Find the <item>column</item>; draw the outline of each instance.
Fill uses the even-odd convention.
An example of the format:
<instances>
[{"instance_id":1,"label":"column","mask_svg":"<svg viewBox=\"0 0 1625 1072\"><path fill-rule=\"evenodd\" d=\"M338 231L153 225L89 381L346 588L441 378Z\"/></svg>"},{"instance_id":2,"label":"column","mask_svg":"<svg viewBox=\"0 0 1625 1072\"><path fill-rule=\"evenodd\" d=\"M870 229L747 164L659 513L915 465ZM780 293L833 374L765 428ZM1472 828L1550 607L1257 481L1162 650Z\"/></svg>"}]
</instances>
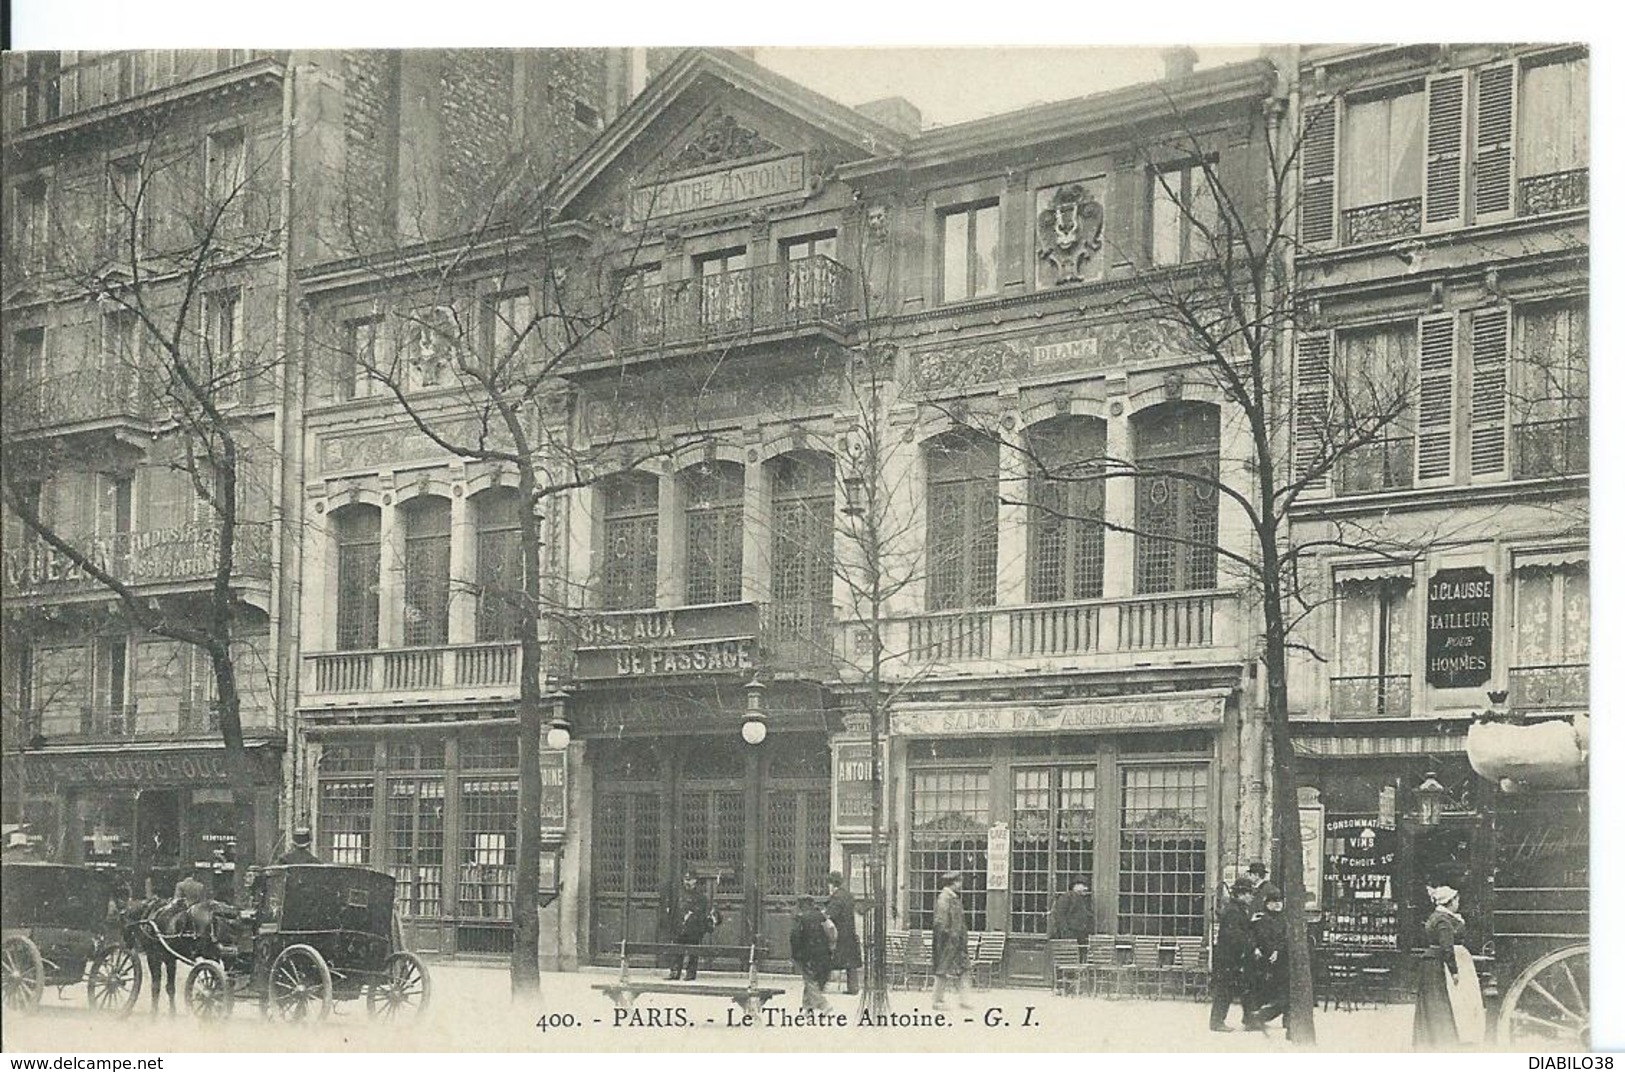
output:
<instances>
[{"instance_id":1,"label":"column","mask_svg":"<svg viewBox=\"0 0 1625 1072\"><path fill-rule=\"evenodd\" d=\"M477 599L476 594L476 528L474 518L475 511L462 484L454 488L450 503L448 644L471 644L476 638ZM449 673L443 680L453 680Z\"/></svg>"},{"instance_id":2,"label":"column","mask_svg":"<svg viewBox=\"0 0 1625 1072\"><path fill-rule=\"evenodd\" d=\"M744 471L743 534L743 556L741 598L746 602L765 603L771 600L771 563L770 559L772 506L770 475L756 448L748 450Z\"/></svg>"},{"instance_id":3,"label":"column","mask_svg":"<svg viewBox=\"0 0 1625 1072\"><path fill-rule=\"evenodd\" d=\"M684 561L686 546L686 532L676 475L669 464L660 473L658 479L658 552L656 606L661 609L681 607L685 603Z\"/></svg>"},{"instance_id":4,"label":"column","mask_svg":"<svg viewBox=\"0 0 1625 1072\"><path fill-rule=\"evenodd\" d=\"M1252 456L1252 443L1245 416L1235 407L1224 403L1220 408L1219 459L1218 479L1227 487L1250 495L1254 479L1248 464ZM1250 556L1254 540L1250 524L1240 504L1226 494L1218 497L1218 544L1222 548ZM1237 567L1220 554L1218 558L1218 587L1234 589L1238 584L1246 584L1249 578L1239 573Z\"/></svg>"},{"instance_id":5,"label":"column","mask_svg":"<svg viewBox=\"0 0 1625 1072\"><path fill-rule=\"evenodd\" d=\"M382 649L402 647L404 639L404 566L405 557L404 534L394 491L384 493L380 514L379 638L378 647Z\"/></svg>"},{"instance_id":6,"label":"column","mask_svg":"<svg viewBox=\"0 0 1625 1072\"><path fill-rule=\"evenodd\" d=\"M1027 602L1027 523L1029 514L1027 488L1028 462L1012 417L1006 417L999 449L999 482L1001 503L998 509L997 591L996 602L1000 605L1017 605ZM999 651L1009 651L1008 647L995 647Z\"/></svg>"},{"instance_id":7,"label":"column","mask_svg":"<svg viewBox=\"0 0 1625 1072\"><path fill-rule=\"evenodd\" d=\"M568 493L564 537L567 548L565 563L565 599L571 607L581 604L591 606L600 603L599 591L595 584L603 579L595 569L594 548L602 540L597 521L601 497L596 488L588 487Z\"/></svg>"},{"instance_id":8,"label":"column","mask_svg":"<svg viewBox=\"0 0 1625 1072\"><path fill-rule=\"evenodd\" d=\"M1104 483L1103 515L1105 520L1103 594L1104 598L1120 598L1133 594L1135 542L1132 530L1135 520L1135 480L1126 476L1107 479ZM1110 459L1132 460L1132 427L1126 404L1126 379L1108 379L1107 455Z\"/></svg>"}]
</instances>

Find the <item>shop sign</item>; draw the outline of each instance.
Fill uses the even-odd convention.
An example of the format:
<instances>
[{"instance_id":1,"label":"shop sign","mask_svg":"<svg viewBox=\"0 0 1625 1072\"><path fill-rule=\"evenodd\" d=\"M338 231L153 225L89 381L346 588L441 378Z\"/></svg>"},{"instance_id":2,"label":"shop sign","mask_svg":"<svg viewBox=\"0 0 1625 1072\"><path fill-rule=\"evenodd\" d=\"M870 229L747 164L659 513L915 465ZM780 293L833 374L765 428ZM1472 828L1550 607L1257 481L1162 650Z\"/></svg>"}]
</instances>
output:
<instances>
[{"instance_id":1,"label":"shop sign","mask_svg":"<svg viewBox=\"0 0 1625 1072\"><path fill-rule=\"evenodd\" d=\"M1169 696L1160 698L1034 706L969 706L961 708L895 708L890 716L890 732L899 736L994 735L1018 733L1106 732L1147 728L1183 728L1217 726L1222 719L1225 700L1222 696Z\"/></svg>"},{"instance_id":2,"label":"shop sign","mask_svg":"<svg viewBox=\"0 0 1625 1072\"><path fill-rule=\"evenodd\" d=\"M1302 869L1306 911L1319 911L1323 879L1323 867L1325 836L1325 809L1323 804L1300 805L1300 831L1303 862Z\"/></svg>"},{"instance_id":3,"label":"shop sign","mask_svg":"<svg viewBox=\"0 0 1625 1072\"><path fill-rule=\"evenodd\" d=\"M986 886L987 891L1009 890L1011 840L1008 824L1000 822L990 827L988 831Z\"/></svg>"},{"instance_id":4,"label":"shop sign","mask_svg":"<svg viewBox=\"0 0 1625 1072\"><path fill-rule=\"evenodd\" d=\"M805 154L793 154L725 168L638 188L634 201L634 219L648 219L697 211L774 196L803 193L808 185Z\"/></svg>"},{"instance_id":5,"label":"shop sign","mask_svg":"<svg viewBox=\"0 0 1625 1072\"><path fill-rule=\"evenodd\" d=\"M842 743L836 745L834 751L836 806L836 823L838 828L861 828L867 830L871 824L872 806L871 751L869 743Z\"/></svg>"},{"instance_id":6,"label":"shop sign","mask_svg":"<svg viewBox=\"0 0 1625 1072\"><path fill-rule=\"evenodd\" d=\"M539 756L541 793L541 824L543 829L563 831L567 826L567 760L565 751L549 749L544 747Z\"/></svg>"},{"instance_id":7,"label":"shop sign","mask_svg":"<svg viewBox=\"0 0 1625 1072\"><path fill-rule=\"evenodd\" d=\"M229 783L232 777L223 753L184 752L146 755L126 753L79 755L28 755L23 768L26 782L70 785L112 784L145 786L208 783Z\"/></svg>"},{"instance_id":8,"label":"shop sign","mask_svg":"<svg viewBox=\"0 0 1625 1072\"><path fill-rule=\"evenodd\" d=\"M757 607L753 604L732 604L724 606L585 616L578 621L575 674L577 680L606 680L703 674L745 674L756 668Z\"/></svg>"},{"instance_id":9,"label":"shop sign","mask_svg":"<svg viewBox=\"0 0 1625 1072\"><path fill-rule=\"evenodd\" d=\"M1439 570L1431 577L1427 589L1426 678L1428 685L1437 688L1463 688L1483 685L1490 678L1494 582L1492 575L1481 567Z\"/></svg>"}]
</instances>

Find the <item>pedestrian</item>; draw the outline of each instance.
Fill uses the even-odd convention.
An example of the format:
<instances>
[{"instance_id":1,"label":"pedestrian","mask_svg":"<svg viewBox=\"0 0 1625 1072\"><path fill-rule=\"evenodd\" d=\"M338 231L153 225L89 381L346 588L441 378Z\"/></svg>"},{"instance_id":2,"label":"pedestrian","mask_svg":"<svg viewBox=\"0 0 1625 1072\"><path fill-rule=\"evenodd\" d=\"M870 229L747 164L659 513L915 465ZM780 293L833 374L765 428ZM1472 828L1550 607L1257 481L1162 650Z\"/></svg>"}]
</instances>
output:
<instances>
[{"instance_id":1,"label":"pedestrian","mask_svg":"<svg viewBox=\"0 0 1625 1072\"><path fill-rule=\"evenodd\" d=\"M684 874L680 891L672 915L672 930L675 942L682 945L698 946L716 925L716 920L705 892L699 886L698 877L690 870ZM675 956L668 978L694 980L697 974L698 958L696 953L680 950Z\"/></svg>"},{"instance_id":2,"label":"pedestrian","mask_svg":"<svg viewBox=\"0 0 1625 1072\"><path fill-rule=\"evenodd\" d=\"M963 977L967 969L968 935L965 914L961 898L962 876L959 871L950 871L942 876L941 887L935 906L933 920L933 971L936 979L933 1000L933 1009L945 1009L945 991L948 986L954 988L960 1008L971 1008L964 998Z\"/></svg>"},{"instance_id":3,"label":"pedestrian","mask_svg":"<svg viewBox=\"0 0 1625 1072\"><path fill-rule=\"evenodd\" d=\"M309 864L317 864L321 862L311 849L312 833L309 827L301 825L295 828L292 834L292 847L277 857L274 862L278 865Z\"/></svg>"},{"instance_id":4,"label":"pedestrian","mask_svg":"<svg viewBox=\"0 0 1625 1072\"><path fill-rule=\"evenodd\" d=\"M1252 925L1252 978L1247 985L1253 1004L1252 1029L1262 1031L1267 1024L1286 1013L1288 990L1288 972L1286 943L1287 933L1284 914L1284 901L1281 890L1267 881L1259 889L1256 900L1262 903L1262 910L1254 914Z\"/></svg>"},{"instance_id":5,"label":"pedestrian","mask_svg":"<svg viewBox=\"0 0 1625 1072\"><path fill-rule=\"evenodd\" d=\"M858 994L863 957L857 928L855 903L852 894L845 887L844 877L840 871L831 871L828 876L829 896L825 913L836 930L836 943L832 965L836 970L845 970L845 992L849 995Z\"/></svg>"},{"instance_id":6,"label":"pedestrian","mask_svg":"<svg viewBox=\"0 0 1625 1072\"><path fill-rule=\"evenodd\" d=\"M1262 889L1268 882L1268 869L1266 864L1261 861L1254 861L1247 867L1246 876L1252 883L1256 891ZM1260 903L1262 899L1255 897L1255 903Z\"/></svg>"},{"instance_id":7,"label":"pedestrian","mask_svg":"<svg viewBox=\"0 0 1625 1072\"><path fill-rule=\"evenodd\" d=\"M814 897L805 894L798 899L790 940L791 958L802 975L804 986L801 1008L808 1010L822 1010L830 1007L824 991L831 973L836 941L836 926L819 907Z\"/></svg>"},{"instance_id":8,"label":"pedestrian","mask_svg":"<svg viewBox=\"0 0 1625 1072\"><path fill-rule=\"evenodd\" d=\"M1056 898L1049 915L1048 934L1049 938L1086 942L1093 929L1092 902L1089 890L1089 878L1079 874L1073 880L1071 888Z\"/></svg>"},{"instance_id":9,"label":"pedestrian","mask_svg":"<svg viewBox=\"0 0 1625 1072\"><path fill-rule=\"evenodd\" d=\"M1254 890L1250 880L1242 875L1232 884L1229 897L1220 910L1211 961L1210 986L1212 999L1210 1011L1210 1030L1216 1032L1230 1031L1226 1021L1231 1004L1239 1000L1243 1007L1244 1023L1250 1022L1250 1002L1245 989L1245 969L1252 949L1251 928L1251 906Z\"/></svg>"},{"instance_id":10,"label":"pedestrian","mask_svg":"<svg viewBox=\"0 0 1625 1072\"><path fill-rule=\"evenodd\" d=\"M1471 955L1460 941L1466 924L1460 912L1460 895L1454 888L1446 885L1429 889L1435 908L1424 926L1429 945L1419 967L1412 1046L1419 1050L1442 1050L1483 1042L1485 1016L1477 974Z\"/></svg>"}]
</instances>

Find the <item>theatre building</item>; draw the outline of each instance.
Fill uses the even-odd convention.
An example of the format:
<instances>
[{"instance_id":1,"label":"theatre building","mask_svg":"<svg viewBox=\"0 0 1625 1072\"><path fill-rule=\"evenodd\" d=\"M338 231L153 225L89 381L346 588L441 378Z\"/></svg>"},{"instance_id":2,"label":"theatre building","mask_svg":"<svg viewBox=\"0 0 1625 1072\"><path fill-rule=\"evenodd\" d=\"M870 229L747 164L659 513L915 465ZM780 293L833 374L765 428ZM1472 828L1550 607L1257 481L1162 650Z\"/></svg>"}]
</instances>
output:
<instances>
[{"instance_id":1,"label":"theatre building","mask_svg":"<svg viewBox=\"0 0 1625 1072\"><path fill-rule=\"evenodd\" d=\"M1412 387L1390 434L1350 457L1295 507L1293 538L1318 546L1304 562L1326 599L1304 635L1325 660L1295 665L1291 685L1306 869L1325 949L1361 958L1407 993L1412 948L1423 943L1428 885L1446 882L1462 891L1469 946L1488 938L1494 855L1482 806L1494 785L1476 776L1466 759L1466 727L1486 710L1526 720L1585 721L1589 710L1588 59L1583 48L1456 46L1306 49L1301 68L1306 143L1299 290L1319 318L1296 339L1298 406L1353 369ZM1382 534L1366 551L1350 532Z\"/></svg>"}]
</instances>

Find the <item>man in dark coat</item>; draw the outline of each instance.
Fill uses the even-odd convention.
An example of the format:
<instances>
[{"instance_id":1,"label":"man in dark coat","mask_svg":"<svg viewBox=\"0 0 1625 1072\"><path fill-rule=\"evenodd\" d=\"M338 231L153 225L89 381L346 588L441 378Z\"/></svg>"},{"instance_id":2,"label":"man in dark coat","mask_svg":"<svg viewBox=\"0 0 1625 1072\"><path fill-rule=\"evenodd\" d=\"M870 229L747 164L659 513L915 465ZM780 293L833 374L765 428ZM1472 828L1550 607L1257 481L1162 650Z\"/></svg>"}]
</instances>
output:
<instances>
[{"instance_id":1,"label":"man in dark coat","mask_svg":"<svg viewBox=\"0 0 1625 1072\"><path fill-rule=\"evenodd\" d=\"M832 964L833 969L845 969L845 992L850 995L858 994L863 957L857 929L854 897L844 886L844 877L840 871L831 871L828 877L829 897L825 911L828 918L836 930L836 943Z\"/></svg>"},{"instance_id":2,"label":"man in dark coat","mask_svg":"<svg viewBox=\"0 0 1625 1072\"><path fill-rule=\"evenodd\" d=\"M715 925L710 903L704 892L699 886L697 876L688 871L683 877L681 890L673 910L672 923L673 941L685 945L699 945ZM685 978L692 981L697 975L698 958L696 954L680 952L675 956L669 979Z\"/></svg>"},{"instance_id":3,"label":"man in dark coat","mask_svg":"<svg viewBox=\"0 0 1625 1072\"><path fill-rule=\"evenodd\" d=\"M1251 977L1247 987L1253 1003L1252 1029L1259 1030L1286 1011L1288 985L1286 941L1287 933L1284 916L1284 901L1280 889L1266 882L1259 889L1257 900L1262 902L1263 910L1255 914L1252 923L1253 949L1251 963Z\"/></svg>"},{"instance_id":4,"label":"man in dark coat","mask_svg":"<svg viewBox=\"0 0 1625 1072\"><path fill-rule=\"evenodd\" d=\"M1231 1004L1239 999L1243 1006L1244 1020L1250 1021L1250 1003L1245 990L1245 972L1253 947L1251 935L1251 904L1254 890L1251 881L1241 876L1232 885L1230 897L1220 910L1211 964L1210 982L1212 1001L1210 1011L1210 1031L1220 1032L1232 1030L1225 1023Z\"/></svg>"},{"instance_id":5,"label":"man in dark coat","mask_svg":"<svg viewBox=\"0 0 1625 1072\"><path fill-rule=\"evenodd\" d=\"M955 991L961 1008L971 1007L964 999L963 977L968 967L968 933L965 913L961 898L962 876L959 871L950 871L943 876L941 890L936 901L933 916L933 971L936 979L932 1007L939 1010L946 1009L945 990L951 986Z\"/></svg>"},{"instance_id":6,"label":"man in dark coat","mask_svg":"<svg viewBox=\"0 0 1625 1072\"><path fill-rule=\"evenodd\" d=\"M829 1009L829 1003L823 992L831 973L835 926L818 906L813 896L807 895L798 899L796 916L793 921L790 944L792 959L802 974L804 986L801 1008L811 1010Z\"/></svg>"},{"instance_id":7,"label":"man in dark coat","mask_svg":"<svg viewBox=\"0 0 1625 1072\"><path fill-rule=\"evenodd\" d=\"M292 833L292 848L278 856L275 860L276 865L301 864L314 864L322 862L311 850L312 834L308 826L299 826Z\"/></svg>"},{"instance_id":8,"label":"man in dark coat","mask_svg":"<svg viewBox=\"0 0 1625 1072\"><path fill-rule=\"evenodd\" d=\"M1092 908L1088 877L1080 875L1074 878L1072 888L1058 897L1050 912L1048 932L1050 938L1086 942L1093 929Z\"/></svg>"}]
</instances>

